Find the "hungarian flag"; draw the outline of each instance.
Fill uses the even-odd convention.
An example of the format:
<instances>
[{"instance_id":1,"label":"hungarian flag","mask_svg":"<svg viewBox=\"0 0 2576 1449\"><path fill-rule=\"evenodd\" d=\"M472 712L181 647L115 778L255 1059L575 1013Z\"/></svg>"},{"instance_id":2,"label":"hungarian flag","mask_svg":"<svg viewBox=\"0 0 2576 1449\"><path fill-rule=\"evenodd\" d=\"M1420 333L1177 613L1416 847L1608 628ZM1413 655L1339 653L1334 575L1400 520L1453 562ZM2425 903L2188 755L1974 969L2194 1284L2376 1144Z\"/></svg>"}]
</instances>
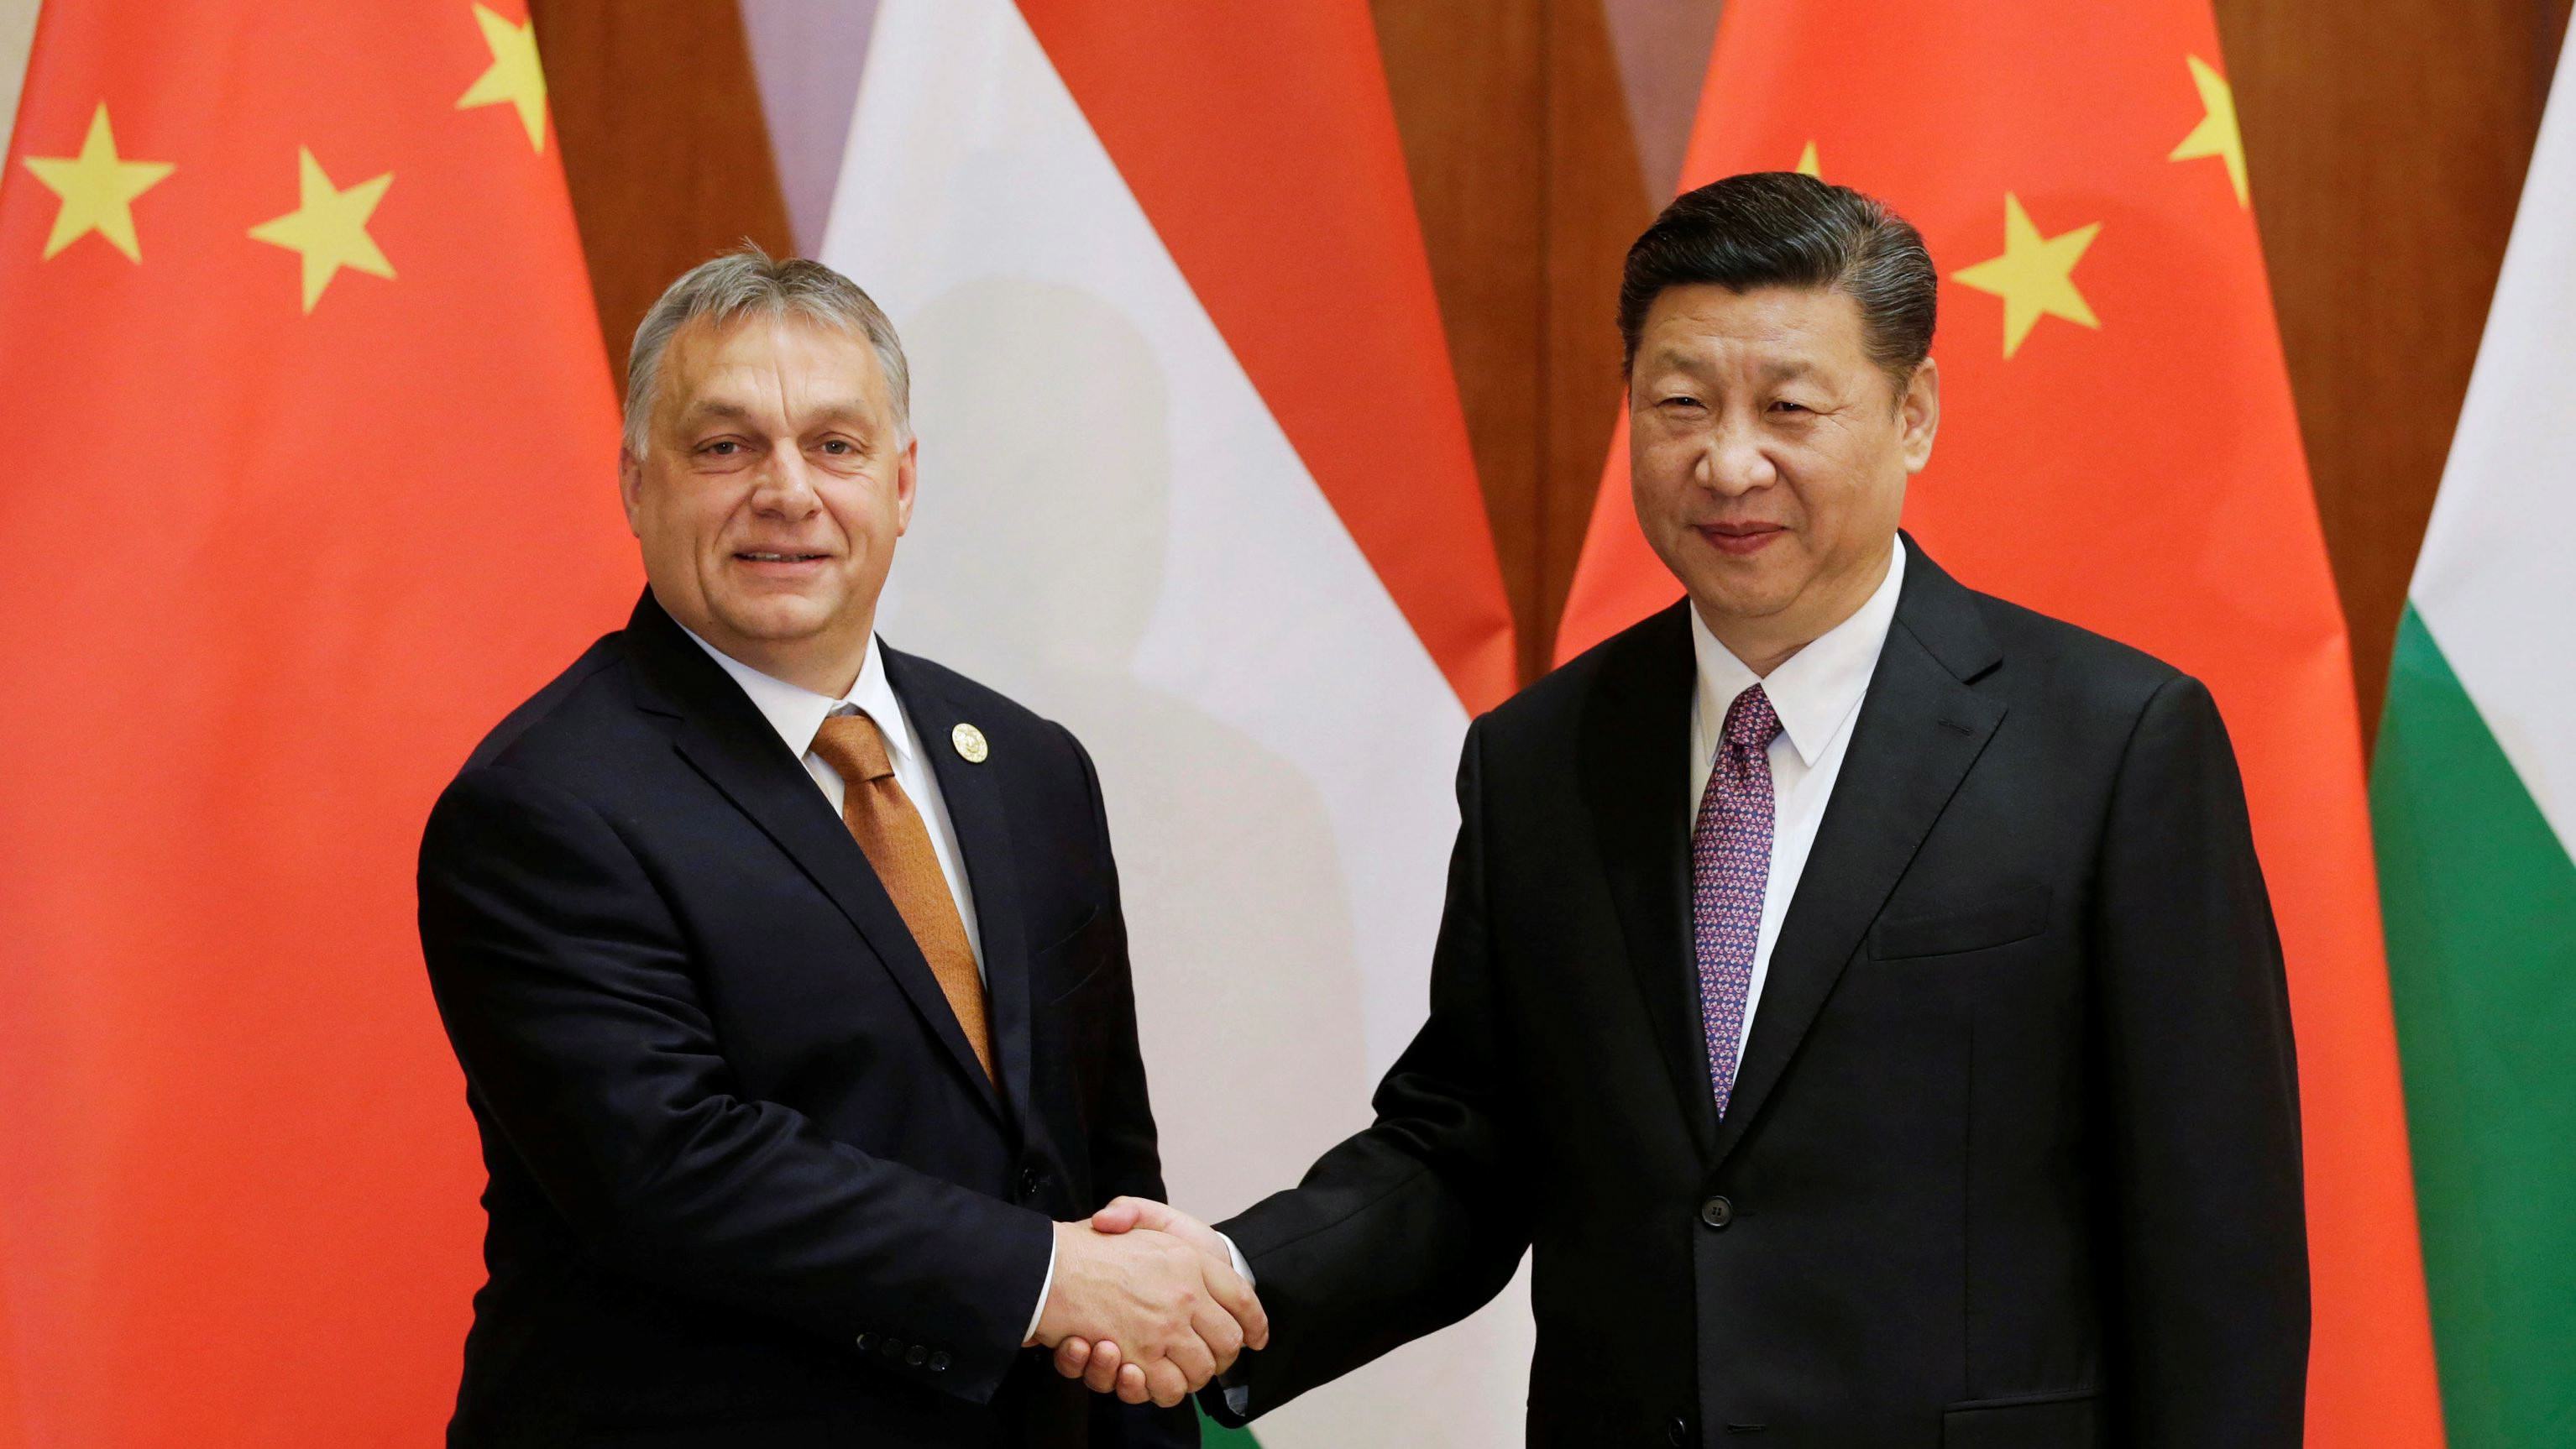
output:
<instances>
[{"instance_id":1,"label":"hungarian flag","mask_svg":"<svg viewBox=\"0 0 2576 1449\"><path fill-rule=\"evenodd\" d=\"M1884 199L1920 228L1941 271L1942 430L1932 465L1910 488L1906 521L1930 554L1968 583L2151 651L2209 684L2233 735L2287 959L2301 1075L2314 1307L2308 1442L2323 1449L2442 1442L2346 637L2314 507L2262 264L2231 93L2207 0L2076 7L2048 0L1779 0L1725 9L1683 177L1685 188L1741 171L1803 169ZM1623 432L1604 481L1557 649L1565 658L1679 595L1639 534L1630 504Z\"/></svg>"},{"instance_id":2,"label":"hungarian flag","mask_svg":"<svg viewBox=\"0 0 2576 1449\"><path fill-rule=\"evenodd\" d=\"M1224 1215L1292 1182L1323 1150L1366 1123L1372 1086L1421 1022L1455 814L1450 782L1469 716L1513 686L1510 627L1366 0L1213 7L1187 0L882 0L821 250L890 309L912 361L921 493L882 614L889 640L951 663L1066 722L1097 758L1122 871L1145 1050L1174 1202L1201 1215ZM1262 1422L1264 1446L1486 1446L1519 1440L1531 1323L1519 1294Z\"/></svg>"},{"instance_id":3,"label":"hungarian flag","mask_svg":"<svg viewBox=\"0 0 2576 1449\"><path fill-rule=\"evenodd\" d=\"M2576 456L2576 100L2562 56L2461 419L2402 620L2371 785L2423 1224L2424 1246L2451 1444L2469 1449L2566 1442L2576 1426L2576 1264L2568 1238L2576 1186L2576 741L2576 663L2566 633L2576 614L2576 579L2566 562L2576 538L2576 494L2567 485L2569 457Z\"/></svg>"},{"instance_id":4,"label":"hungarian flag","mask_svg":"<svg viewBox=\"0 0 2576 1449\"><path fill-rule=\"evenodd\" d=\"M526 17L515 0L197 0L48 0L0 186L0 430L13 452L0 484L0 679L0 1370L0 1445L429 1444L450 1411L477 1268L482 1177L458 1071L439 1030L413 934L415 849L430 802L484 729L620 618L641 578L614 499L615 409Z\"/></svg>"}]
</instances>

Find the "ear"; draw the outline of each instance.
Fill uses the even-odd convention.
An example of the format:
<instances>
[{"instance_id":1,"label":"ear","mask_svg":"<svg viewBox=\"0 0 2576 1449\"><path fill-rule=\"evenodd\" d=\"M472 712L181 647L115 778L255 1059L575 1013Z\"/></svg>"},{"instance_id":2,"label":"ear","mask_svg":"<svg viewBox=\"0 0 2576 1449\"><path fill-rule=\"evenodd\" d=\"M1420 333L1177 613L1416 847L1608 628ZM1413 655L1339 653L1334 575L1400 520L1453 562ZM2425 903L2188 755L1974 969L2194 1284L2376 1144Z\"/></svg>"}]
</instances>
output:
<instances>
[{"instance_id":1,"label":"ear","mask_svg":"<svg viewBox=\"0 0 2576 1449\"><path fill-rule=\"evenodd\" d=\"M618 467L620 498L631 534L640 538L640 496L643 479L641 459L629 448L621 444Z\"/></svg>"},{"instance_id":2,"label":"ear","mask_svg":"<svg viewBox=\"0 0 2576 1449\"><path fill-rule=\"evenodd\" d=\"M1928 356L1916 368L1899 403L1899 423L1906 468L1908 475L1919 473L1929 462L1940 420L1940 380L1937 362Z\"/></svg>"},{"instance_id":3,"label":"ear","mask_svg":"<svg viewBox=\"0 0 2576 1449\"><path fill-rule=\"evenodd\" d=\"M917 490L917 468L918 438L909 436L898 459L895 480L898 537L907 532Z\"/></svg>"}]
</instances>

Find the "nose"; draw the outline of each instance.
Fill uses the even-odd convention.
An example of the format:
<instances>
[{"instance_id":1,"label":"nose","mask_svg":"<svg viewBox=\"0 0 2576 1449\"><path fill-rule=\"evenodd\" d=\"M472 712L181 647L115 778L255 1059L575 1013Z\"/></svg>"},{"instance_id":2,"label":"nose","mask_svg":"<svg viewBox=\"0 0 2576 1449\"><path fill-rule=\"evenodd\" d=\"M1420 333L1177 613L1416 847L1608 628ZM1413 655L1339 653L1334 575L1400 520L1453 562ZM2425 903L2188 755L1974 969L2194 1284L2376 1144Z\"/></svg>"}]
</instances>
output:
<instances>
[{"instance_id":1,"label":"nose","mask_svg":"<svg viewBox=\"0 0 2576 1449\"><path fill-rule=\"evenodd\" d=\"M759 466L751 500L754 510L764 515L791 521L809 516L819 505L819 496L813 484L810 465L800 448L772 449Z\"/></svg>"},{"instance_id":2,"label":"nose","mask_svg":"<svg viewBox=\"0 0 2576 1449\"><path fill-rule=\"evenodd\" d=\"M1723 423L1711 430L1695 470L1695 483L1724 497L1733 498L1769 485L1777 479L1777 469L1760 444L1757 434L1751 428Z\"/></svg>"}]
</instances>

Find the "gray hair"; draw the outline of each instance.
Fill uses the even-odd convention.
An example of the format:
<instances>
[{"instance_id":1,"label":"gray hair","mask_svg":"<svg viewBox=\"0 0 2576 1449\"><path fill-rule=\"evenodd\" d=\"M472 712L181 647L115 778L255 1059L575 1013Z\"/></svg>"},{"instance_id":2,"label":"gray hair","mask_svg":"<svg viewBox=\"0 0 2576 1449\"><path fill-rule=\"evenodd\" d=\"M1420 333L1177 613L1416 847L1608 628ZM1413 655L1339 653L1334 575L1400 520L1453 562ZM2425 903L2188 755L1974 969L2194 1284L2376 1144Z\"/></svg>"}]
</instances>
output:
<instances>
[{"instance_id":1,"label":"gray hair","mask_svg":"<svg viewBox=\"0 0 2576 1449\"><path fill-rule=\"evenodd\" d=\"M883 371L899 437L909 438L909 371L899 338L885 312L854 282L821 262L798 258L776 260L748 240L742 246L692 268L675 281L646 312L631 344L624 412L624 445L635 456L643 455L664 352L670 341L686 324L703 319L720 328L750 316L791 317L865 338L873 348Z\"/></svg>"}]
</instances>

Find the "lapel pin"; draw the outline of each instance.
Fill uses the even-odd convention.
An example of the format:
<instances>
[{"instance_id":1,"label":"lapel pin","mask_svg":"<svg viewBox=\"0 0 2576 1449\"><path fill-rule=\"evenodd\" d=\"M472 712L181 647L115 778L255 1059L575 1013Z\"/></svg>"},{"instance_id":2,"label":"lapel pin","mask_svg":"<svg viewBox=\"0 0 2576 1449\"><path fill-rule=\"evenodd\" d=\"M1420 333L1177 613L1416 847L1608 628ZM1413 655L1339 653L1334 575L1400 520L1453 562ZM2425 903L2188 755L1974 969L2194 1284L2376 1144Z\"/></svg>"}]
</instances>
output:
<instances>
[{"instance_id":1,"label":"lapel pin","mask_svg":"<svg viewBox=\"0 0 2576 1449\"><path fill-rule=\"evenodd\" d=\"M951 735L952 744L959 755L971 764L982 764L989 757L989 745L983 733L974 725L967 723L958 723L953 729Z\"/></svg>"}]
</instances>

